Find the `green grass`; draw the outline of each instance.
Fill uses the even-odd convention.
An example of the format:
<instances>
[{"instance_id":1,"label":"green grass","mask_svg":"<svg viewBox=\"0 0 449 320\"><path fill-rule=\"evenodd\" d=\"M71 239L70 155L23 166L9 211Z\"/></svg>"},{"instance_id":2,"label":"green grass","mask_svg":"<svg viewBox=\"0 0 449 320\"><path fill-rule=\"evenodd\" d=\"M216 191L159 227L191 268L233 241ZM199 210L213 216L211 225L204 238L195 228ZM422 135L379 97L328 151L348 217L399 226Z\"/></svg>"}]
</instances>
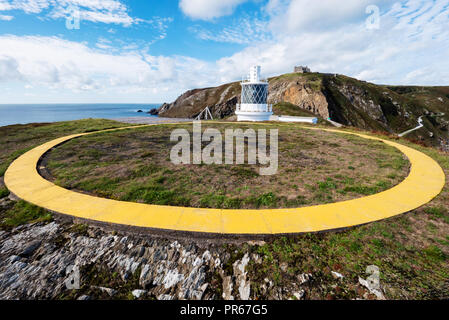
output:
<instances>
[{"instance_id":1,"label":"green grass","mask_svg":"<svg viewBox=\"0 0 449 320\"><path fill-rule=\"evenodd\" d=\"M307 287L308 298L354 299L361 296L356 286L359 277L366 277L365 270L367 266L373 264L379 267L381 272L381 283L386 289L384 293L389 299L439 299L448 297L447 282L449 278L449 236L447 236L449 227L448 189L447 185L441 194L431 202L430 206L415 210L409 214L359 227L338 233L332 233L275 239L257 248L257 252L266 261L262 266L251 262L249 273L254 282L261 281L266 277L279 279L280 283L290 283L296 279L289 275L310 272L318 281ZM334 175L334 180L320 183L309 188L316 191L321 189L325 192L331 192L333 186L330 182L336 183L339 191L345 189L349 191L364 194L376 193L378 188L391 188L391 182L382 180L372 186L355 183L354 179L348 179L341 175ZM449 168L449 160L446 154L433 149L418 146L408 142L400 142L424 152L440 163L447 174ZM336 284L329 271L341 272L345 277ZM289 272L278 274L280 263L288 263ZM401 167L403 162L399 159L391 169ZM390 175L386 178L396 178Z\"/></svg>"},{"instance_id":2,"label":"green grass","mask_svg":"<svg viewBox=\"0 0 449 320\"><path fill-rule=\"evenodd\" d=\"M61 136L77 133L91 132L106 129L118 128L132 125L125 124L110 120L100 119L87 119L83 120L71 121L46 124L37 124L19 125L0 127L0 143L3 148L0 158L0 176L3 176L10 163L18 157L29 150L38 145Z\"/></svg>"},{"instance_id":3,"label":"green grass","mask_svg":"<svg viewBox=\"0 0 449 320\"><path fill-rule=\"evenodd\" d=\"M372 195L378 193L391 187L391 183L387 181L378 181L374 186L370 186L359 184L355 184L344 187L344 189L340 192L347 193L352 193L362 195Z\"/></svg>"},{"instance_id":4,"label":"green grass","mask_svg":"<svg viewBox=\"0 0 449 320\"><path fill-rule=\"evenodd\" d=\"M60 300L73 300L82 295L88 295L98 300L133 300L135 299L132 293L133 289L140 288L139 282L139 278L141 271L141 266L132 274L129 274L127 279L123 280L118 272L111 272L109 268L106 264L98 264L91 263L91 264L82 266L79 273L83 276L80 282L81 286L80 290L66 290L57 298ZM116 294L111 297L106 293L96 288L97 287L104 287L116 290ZM155 299L155 297L149 297L149 299Z\"/></svg>"},{"instance_id":5,"label":"green grass","mask_svg":"<svg viewBox=\"0 0 449 320\"><path fill-rule=\"evenodd\" d=\"M31 149L43 143L59 137L75 133L89 132L106 129L117 128L130 125L110 120L98 119L81 120L44 124L37 124L17 125L0 127L0 144L2 148L0 155L0 177L3 176L12 161ZM12 207L0 208L1 228L10 228L33 222L44 221L50 221L52 218L52 214L42 209L22 201L13 202ZM4 198L8 196L9 192L0 181L0 198Z\"/></svg>"},{"instance_id":6,"label":"green grass","mask_svg":"<svg viewBox=\"0 0 449 320\"><path fill-rule=\"evenodd\" d=\"M240 166L235 166L231 168L231 172L235 175L242 178L247 178L258 177L259 175L259 173L250 168L246 168L245 166L242 166L238 165Z\"/></svg>"},{"instance_id":7,"label":"green grass","mask_svg":"<svg viewBox=\"0 0 449 320\"><path fill-rule=\"evenodd\" d=\"M233 198L225 196L226 195L207 194L207 195L202 196L200 200L200 207L207 208L215 208L234 209L238 209L242 207L243 201L242 199L233 197Z\"/></svg>"},{"instance_id":8,"label":"green grass","mask_svg":"<svg viewBox=\"0 0 449 320\"><path fill-rule=\"evenodd\" d=\"M138 201L142 199L144 203L151 204L162 205L185 206L189 206L190 200L177 192L173 190L169 190L160 185L154 184L150 184L141 186L136 185L127 190L121 198L122 201Z\"/></svg>"},{"instance_id":9,"label":"green grass","mask_svg":"<svg viewBox=\"0 0 449 320\"><path fill-rule=\"evenodd\" d=\"M330 178L329 177L326 181L322 182L318 182L318 186L319 190L324 191L330 190L332 189L336 189L337 187L336 183Z\"/></svg>"},{"instance_id":10,"label":"green grass","mask_svg":"<svg viewBox=\"0 0 449 320\"><path fill-rule=\"evenodd\" d=\"M10 193L8 189L4 187L0 187L0 199L7 197Z\"/></svg>"},{"instance_id":11,"label":"green grass","mask_svg":"<svg viewBox=\"0 0 449 320\"><path fill-rule=\"evenodd\" d=\"M2 154L4 155L0 157L1 162L0 165L0 176L4 176L5 173L10 163L24 153L30 150L32 148L30 147L26 147L28 148L24 148L12 151L10 154ZM6 160L1 160L3 159L1 158L6 158Z\"/></svg>"},{"instance_id":12,"label":"green grass","mask_svg":"<svg viewBox=\"0 0 449 320\"><path fill-rule=\"evenodd\" d=\"M257 198L258 207L262 206L267 207L272 207L276 206L276 205L279 200L272 192L264 194Z\"/></svg>"},{"instance_id":13,"label":"green grass","mask_svg":"<svg viewBox=\"0 0 449 320\"><path fill-rule=\"evenodd\" d=\"M401 231L399 225L381 222L337 234L333 233L318 235L311 234L292 238L278 238L257 248L256 252L265 260L262 265L250 263L249 273L254 282L261 281L266 277L278 283L287 283L293 280L292 276L305 272L312 273L319 282L315 288L309 288L309 298L315 294L322 298L329 294L334 298L355 299L358 295L355 285L359 275L363 277L367 265L375 264L380 268L383 284L388 283L388 286L412 288L421 288L412 294L422 294L423 284L438 280L445 270L440 270L434 273L433 267L447 262L447 256L440 247L433 245L421 250L412 246L405 247L404 243L394 235ZM346 277L337 284L342 287L342 291L328 290L336 283L329 271L338 271ZM287 272L281 272L278 266L282 263L287 263L289 267Z\"/></svg>"},{"instance_id":14,"label":"green grass","mask_svg":"<svg viewBox=\"0 0 449 320\"><path fill-rule=\"evenodd\" d=\"M21 200L16 202L12 208L13 209L8 210L3 218L1 225L4 228L13 228L22 225L30 223L39 222L47 222L52 220L52 214L44 209L33 205Z\"/></svg>"},{"instance_id":15,"label":"green grass","mask_svg":"<svg viewBox=\"0 0 449 320\"><path fill-rule=\"evenodd\" d=\"M447 258L446 254L437 246L436 245L432 245L423 250L423 252L427 258L428 259L433 262L438 262L445 261Z\"/></svg>"},{"instance_id":16,"label":"green grass","mask_svg":"<svg viewBox=\"0 0 449 320\"><path fill-rule=\"evenodd\" d=\"M449 214L448 209L442 206L437 206L439 207L429 207L425 209L425 212L430 215L435 219L441 219L445 221L447 223L449 223Z\"/></svg>"},{"instance_id":17,"label":"green grass","mask_svg":"<svg viewBox=\"0 0 449 320\"><path fill-rule=\"evenodd\" d=\"M402 156L398 156L400 157L396 157L392 160L377 159L378 164L380 168L392 168L396 170L401 170L406 166L408 165L408 161Z\"/></svg>"},{"instance_id":18,"label":"green grass","mask_svg":"<svg viewBox=\"0 0 449 320\"><path fill-rule=\"evenodd\" d=\"M386 297L395 299L448 298L447 288L443 287L449 278L448 258L449 254L448 217L449 190L447 184L443 192L427 206L405 215L336 233L314 234L270 239L258 246L246 244L225 246L229 259L223 261L227 275L232 275L233 263L247 252L260 254L263 264L256 264L252 258L247 269L253 292L258 292L257 297L262 299L270 296L261 292L260 286L266 277L275 283L274 291L298 282L296 276L303 273L312 273L313 279L306 287L308 299L354 299L362 297L358 283L358 277L366 278L365 270L368 265L376 264L381 270L381 282L386 291ZM124 198L141 201L143 197L146 201L182 203L187 199L177 199L175 195L190 196L189 184L196 184L195 176L186 178L186 171L171 168L159 170L152 163L139 166L137 179L119 188ZM349 188L349 192L369 194L391 186L395 178L401 178L395 173L388 173L386 177L369 183L369 177L358 177L359 164L353 164L354 176L348 176L347 172L332 172L329 180L318 171L315 177L319 177L306 188L308 192L326 201L335 194ZM138 271L125 283L117 274L98 267L90 266L83 270L83 290L72 295L68 293L60 298L76 298L81 292L95 297L108 298L90 289L90 285L98 285L116 288L120 291L116 297L122 299L131 298L130 291L138 287ZM263 188L247 197L232 197L225 195L224 184L219 182L219 192L200 193L206 207L237 208L245 206L246 201L252 202L255 207L273 207L287 204L287 199L275 191L269 192ZM31 222L51 220L51 213L20 200L7 209L0 208L1 228L10 228ZM44 129L38 129L39 136L34 136L31 126L28 133L18 132L22 140L10 136L12 144L0 135L4 145L8 145L8 151L0 155L1 161L9 157L16 157L36 144L50 140ZM446 154L402 140L400 142L424 152L439 162L445 171L449 171L449 158ZM86 180L86 186L94 189L98 187L107 191L116 188L113 174L103 180ZM298 203L308 204L312 199L301 195L289 200L294 207ZM87 235L87 225L74 225L69 229L73 233ZM248 172L237 170L234 174L239 179L253 179ZM402 160L396 159L388 168L389 172L401 167ZM305 187L300 181L285 180L282 188L286 182L296 185L294 189L298 194L298 186ZM247 181L244 185L238 184L241 191L251 191L253 186ZM330 271L338 271L344 275L344 279L336 281ZM180 185L186 185L185 189L172 186L173 178L181 180ZM83 167L85 176L96 167ZM288 263L288 269L285 273L279 266L283 263ZM73 184L77 183L77 175L72 172ZM300 171L287 171L287 177ZM6 194L7 190L1 187L0 194ZM92 152L90 157L96 157L98 153ZM202 182L207 180L203 177L198 177ZM155 157L154 151L148 157ZM64 175L69 175L69 171L64 171Z\"/></svg>"},{"instance_id":19,"label":"green grass","mask_svg":"<svg viewBox=\"0 0 449 320\"><path fill-rule=\"evenodd\" d=\"M73 233L77 235L85 236L89 236L88 235L89 226L85 224L73 224L68 230Z\"/></svg>"},{"instance_id":20,"label":"green grass","mask_svg":"<svg viewBox=\"0 0 449 320\"><path fill-rule=\"evenodd\" d=\"M404 178L407 172L402 168L401 172L395 172L395 179L390 174L395 170L392 162L388 168L378 168L375 158L380 157L387 165L389 159L393 160L401 154L391 147L378 142L367 141L361 138L348 135L306 130L294 125L274 124L280 131L279 148L280 152L279 169L276 175L269 177L259 176L260 164L250 165L191 165L177 166L171 163L167 156L172 145L165 127L157 126L88 136L73 140L52 150L46 158L51 175L56 178L56 184L68 188L88 192L113 199L176 206L188 202L192 207L245 209L294 207L348 200L353 198L353 194L371 194L376 190L382 191L387 185L378 184L387 179L392 180L390 184L397 184ZM245 124L241 129L266 129L266 126ZM235 128L236 124L221 124L216 126L223 131L229 128ZM366 164L372 168L370 178L363 175ZM305 181L311 181L313 188L305 187ZM176 127L190 129L190 126L182 124ZM363 153L354 159L354 153ZM351 179L351 185L345 184ZM333 178L338 175L341 179Z\"/></svg>"},{"instance_id":21,"label":"green grass","mask_svg":"<svg viewBox=\"0 0 449 320\"><path fill-rule=\"evenodd\" d=\"M164 168L158 166L151 163L149 164L143 165L141 166L133 172L133 177L137 178L142 177L147 177L152 175L155 173L162 171Z\"/></svg>"},{"instance_id":22,"label":"green grass","mask_svg":"<svg viewBox=\"0 0 449 320\"><path fill-rule=\"evenodd\" d=\"M306 110L300 108L300 107L290 103L284 102L282 102L277 104L273 105L273 110L274 114L279 115L289 116L310 117L316 117L321 118L317 115L313 114L313 113Z\"/></svg>"}]
</instances>

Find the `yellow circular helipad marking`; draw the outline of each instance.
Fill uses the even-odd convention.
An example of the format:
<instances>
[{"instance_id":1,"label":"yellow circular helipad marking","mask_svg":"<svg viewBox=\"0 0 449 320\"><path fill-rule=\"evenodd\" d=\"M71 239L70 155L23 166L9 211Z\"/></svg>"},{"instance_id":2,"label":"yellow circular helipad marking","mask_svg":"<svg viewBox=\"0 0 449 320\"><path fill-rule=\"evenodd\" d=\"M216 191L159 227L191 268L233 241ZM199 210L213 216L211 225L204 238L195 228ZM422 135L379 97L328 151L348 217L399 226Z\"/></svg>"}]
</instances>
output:
<instances>
[{"instance_id":1,"label":"yellow circular helipad marking","mask_svg":"<svg viewBox=\"0 0 449 320\"><path fill-rule=\"evenodd\" d=\"M398 149L407 156L411 164L410 174L402 183L384 192L362 198L329 204L290 209L248 210L208 209L151 205L106 199L79 193L62 188L44 179L37 171L37 163L46 152L60 144L74 138L96 133L143 127L143 126L131 127L99 131L90 133L76 134L56 139L33 149L20 157L12 163L5 174L5 183L9 190L23 200L52 211L85 219L123 225L156 229L214 234L253 235L288 234L323 231L354 226L380 220L411 211L429 202L440 193L445 183L445 175L438 163L428 156L416 150L397 143L365 135L338 130L302 127L304 128L355 135L364 138L383 142Z\"/></svg>"}]
</instances>

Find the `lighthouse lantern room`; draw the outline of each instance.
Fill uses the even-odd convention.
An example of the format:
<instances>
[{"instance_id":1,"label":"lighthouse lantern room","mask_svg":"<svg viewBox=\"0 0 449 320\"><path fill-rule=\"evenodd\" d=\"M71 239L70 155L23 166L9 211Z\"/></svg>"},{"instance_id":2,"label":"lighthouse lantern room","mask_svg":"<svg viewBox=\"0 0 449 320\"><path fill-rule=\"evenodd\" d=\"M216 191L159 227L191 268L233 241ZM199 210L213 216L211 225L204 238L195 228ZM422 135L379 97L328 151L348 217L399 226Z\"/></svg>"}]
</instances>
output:
<instances>
[{"instance_id":1,"label":"lighthouse lantern room","mask_svg":"<svg viewBox=\"0 0 449 320\"><path fill-rule=\"evenodd\" d=\"M241 82L242 89L241 98L241 104L237 105L236 109L237 121L268 121L273 114L272 109L272 105L267 104L268 96L268 83L266 80L262 80L260 76L262 67L258 66L251 67L248 79Z\"/></svg>"}]
</instances>

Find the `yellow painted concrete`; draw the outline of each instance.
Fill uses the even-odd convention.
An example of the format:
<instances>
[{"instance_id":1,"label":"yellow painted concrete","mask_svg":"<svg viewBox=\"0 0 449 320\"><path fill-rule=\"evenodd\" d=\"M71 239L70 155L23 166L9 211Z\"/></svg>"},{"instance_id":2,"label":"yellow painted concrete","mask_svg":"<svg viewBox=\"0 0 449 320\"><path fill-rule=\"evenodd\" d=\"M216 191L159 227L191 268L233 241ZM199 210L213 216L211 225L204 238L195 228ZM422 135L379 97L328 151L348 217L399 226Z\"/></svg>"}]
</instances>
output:
<instances>
[{"instance_id":1,"label":"yellow painted concrete","mask_svg":"<svg viewBox=\"0 0 449 320\"><path fill-rule=\"evenodd\" d=\"M335 203L294 209L248 210L204 209L150 205L105 199L74 192L57 186L41 177L36 168L38 162L45 152L70 139L99 132L70 135L48 142L24 154L12 163L5 174L5 183L9 190L24 200L52 211L81 218L109 223L158 229L219 234L254 235L285 234L322 231L354 226L384 219L410 211L427 203L440 193L445 183L445 174L439 165L431 158L412 148L393 142L365 135L337 130L302 127L308 129L350 134L373 140L381 141L398 149L406 155L411 163L411 171L408 177L400 184L386 191L367 197ZM99 131L103 132L127 129L123 128ZM138 126L130 128L144 127Z\"/></svg>"}]
</instances>

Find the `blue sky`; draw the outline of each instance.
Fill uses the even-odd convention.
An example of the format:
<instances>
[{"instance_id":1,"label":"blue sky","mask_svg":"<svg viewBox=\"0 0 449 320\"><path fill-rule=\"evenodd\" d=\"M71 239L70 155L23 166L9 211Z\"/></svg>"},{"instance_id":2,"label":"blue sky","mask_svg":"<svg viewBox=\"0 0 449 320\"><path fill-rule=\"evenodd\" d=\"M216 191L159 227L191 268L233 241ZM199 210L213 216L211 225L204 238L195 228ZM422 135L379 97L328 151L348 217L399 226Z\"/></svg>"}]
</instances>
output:
<instances>
[{"instance_id":1,"label":"blue sky","mask_svg":"<svg viewBox=\"0 0 449 320\"><path fill-rule=\"evenodd\" d=\"M289 72L298 64L308 65L313 71L341 73L364 80L382 84L449 85L449 0L410 0L398 1L376 0L236 0L171 0L163 1L141 0L0 0L0 103L113 103L150 103L169 102L188 89L211 86L240 79L252 64L261 64L264 75L269 76ZM79 15L79 29L68 28Z\"/></svg>"}]
</instances>

